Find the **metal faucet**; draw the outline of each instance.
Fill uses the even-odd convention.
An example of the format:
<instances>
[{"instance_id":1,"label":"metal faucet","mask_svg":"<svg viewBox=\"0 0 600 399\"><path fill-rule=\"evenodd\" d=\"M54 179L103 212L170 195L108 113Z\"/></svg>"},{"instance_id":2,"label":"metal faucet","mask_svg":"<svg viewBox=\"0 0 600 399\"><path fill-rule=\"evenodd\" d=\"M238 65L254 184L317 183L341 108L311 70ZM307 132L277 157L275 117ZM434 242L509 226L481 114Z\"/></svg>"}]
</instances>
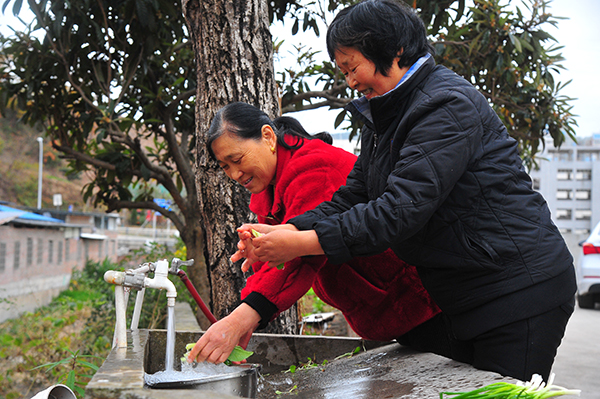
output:
<instances>
[{"instance_id":1,"label":"metal faucet","mask_svg":"<svg viewBox=\"0 0 600 399\"><path fill-rule=\"evenodd\" d=\"M113 347L126 348L127 344L126 339L126 331L125 320L126 306L129 290L134 289L138 291L131 327L132 331L137 329L145 288L149 288L162 289L166 290L167 302L167 307L174 307L177 294L174 284L168 278L169 270L169 262L165 259L152 263L145 263L134 269L130 269L123 272L110 270L104 274L104 280L109 283L115 285L115 298L116 316L115 335L113 341ZM187 263L175 258L171 267L173 274L176 274L179 266ZM154 272L154 278L146 277L148 272Z\"/></svg>"}]
</instances>

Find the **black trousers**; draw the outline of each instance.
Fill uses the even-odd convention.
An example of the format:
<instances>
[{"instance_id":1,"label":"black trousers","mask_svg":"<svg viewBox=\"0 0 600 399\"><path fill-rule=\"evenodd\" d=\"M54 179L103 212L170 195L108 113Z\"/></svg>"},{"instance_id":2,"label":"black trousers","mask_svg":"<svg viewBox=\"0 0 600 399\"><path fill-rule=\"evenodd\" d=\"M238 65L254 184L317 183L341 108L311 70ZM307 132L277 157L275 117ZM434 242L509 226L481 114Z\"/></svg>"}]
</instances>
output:
<instances>
[{"instance_id":1,"label":"black trousers","mask_svg":"<svg viewBox=\"0 0 600 399\"><path fill-rule=\"evenodd\" d=\"M546 313L496 328L467 341L454 338L447 317L442 313L415 328L397 339L397 343L425 352L430 352L462 362L470 364L479 369L491 371L523 381L529 381L534 373L541 375L544 381L548 380L557 351L565 332L567 322L574 310L574 299Z\"/></svg>"}]
</instances>

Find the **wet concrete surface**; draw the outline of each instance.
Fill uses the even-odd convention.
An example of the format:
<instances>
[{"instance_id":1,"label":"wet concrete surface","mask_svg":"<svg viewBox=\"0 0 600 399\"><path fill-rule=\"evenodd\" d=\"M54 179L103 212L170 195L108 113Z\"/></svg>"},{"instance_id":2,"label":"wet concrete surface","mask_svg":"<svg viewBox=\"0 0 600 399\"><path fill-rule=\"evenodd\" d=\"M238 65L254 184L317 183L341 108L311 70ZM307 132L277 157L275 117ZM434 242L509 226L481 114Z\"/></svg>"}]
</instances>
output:
<instances>
[{"instance_id":1,"label":"wet concrete surface","mask_svg":"<svg viewBox=\"0 0 600 399\"><path fill-rule=\"evenodd\" d=\"M248 348L256 353L247 360L262 365L257 398L282 398L287 397L321 399L372 398L438 399L441 391L468 391L500 380L511 381L496 374L477 370L468 365L460 363L429 353L420 353L396 344L363 341L357 338L255 334ZM190 391L183 389L150 389L144 385L144 372L153 373L164 369L164 360L166 332L162 330L139 330L128 334L128 348L113 350L87 387L85 397L91 399L118 398L147 399L163 398L174 399L190 397ZM201 332L178 332L176 336L176 358L180 357L185 351L185 344L197 340ZM235 397L226 393L217 393L209 391L193 391L194 399L230 398ZM300 365L309 363L316 367L300 367L293 373L289 372L291 365ZM357 346L367 350L349 357Z\"/></svg>"},{"instance_id":2,"label":"wet concrete surface","mask_svg":"<svg viewBox=\"0 0 600 399\"><path fill-rule=\"evenodd\" d=\"M516 382L494 373L477 370L470 366L428 353L420 353L394 343L387 342L365 341L357 337L344 337L264 334L256 333L252 338L247 349L255 353L247 361L260 365L261 369L257 383L258 391L255 397L259 399L286 398L309 399L359 399L366 398L439 399L441 391L468 391L498 381ZM190 399L233 399L241 397L220 391L177 389L152 389L145 385L144 379L145 373L152 374L165 369L166 330L143 330L128 331L128 348L113 349L86 389L85 399ZM178 360L185 352L185 344L197 341L201 333L189 306L178 306L176 310L176 334L175 355ZM176 369L180 371L180 363L175 361ZM293 364L297 369L292 373L290 368ZM359 347L361 352L350 355Z\"/></svg>"},{"instance_id":3,"label":"wet concrete surface","mask_svg":"<svg viewBox=\"0 0 600 399\"><path fill-rule=\"evenodd\" d=\"M511 381L496 374L477 370L468 365L449 360L433 354L417 352L397 344L391 344L321 365L291 372L282 372L268 376L260 381L258 398L290 397L307 399L378 398L399 398L410 399L439 398L440 392L447 391L468 391L498 381Z\"/></svg>"}]
</instances>

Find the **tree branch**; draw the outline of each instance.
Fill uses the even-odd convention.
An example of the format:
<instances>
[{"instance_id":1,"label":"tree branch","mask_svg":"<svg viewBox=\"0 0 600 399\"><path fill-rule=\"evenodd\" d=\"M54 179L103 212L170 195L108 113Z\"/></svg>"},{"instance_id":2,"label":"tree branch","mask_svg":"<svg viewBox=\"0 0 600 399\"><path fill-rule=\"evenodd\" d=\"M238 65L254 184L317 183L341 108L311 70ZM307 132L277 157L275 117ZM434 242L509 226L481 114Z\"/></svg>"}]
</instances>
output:
<instances>
[{"instance_id":1,"label":"tree branch","mask_svg":"<svg viewBox=\"0 0 600 399\"><path fill-rule=\"evenodd\" d=\"M132 201L125 201L113 199L106 199L107 207L107 212L110 212L121 209L148 209L153 210L160 213L172 221L176 229L181 232L185 230L185 225L183 222L175 212L166 209L159 206L153 201L142 201L138 202Z\"/></svg>"}]
</instances>

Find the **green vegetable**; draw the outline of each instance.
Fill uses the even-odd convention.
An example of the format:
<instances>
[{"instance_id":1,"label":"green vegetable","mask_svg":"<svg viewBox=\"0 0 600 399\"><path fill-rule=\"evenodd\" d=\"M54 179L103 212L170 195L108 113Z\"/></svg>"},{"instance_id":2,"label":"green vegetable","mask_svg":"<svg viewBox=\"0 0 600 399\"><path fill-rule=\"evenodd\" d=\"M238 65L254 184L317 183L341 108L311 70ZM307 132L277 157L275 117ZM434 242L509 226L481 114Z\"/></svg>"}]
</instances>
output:
<instances>
[{"instance_id":1,"label":"green vegetable","mask_svg":"<svg viewBox=\"0 0 600 399\"><path fill-rule=\"evenodd\" d=\"M225 362L223 362L227 365L231 365L233 361L234 362L240 362L246 359L251 356L254 352L244 350L243 348L238 345L233 350ZM186 352L181 359L182 362L186 362L190 352L193 347L194 347L195 343L188 343L185 348L186 348Z\"/></svg>"},{"instance_id":2,"label":"green vegetable","mask_svg":"<svg viewBox=\"0 0 600 399\"><path fill-rule=\"evenodd\" d=\"M253 352L244 350L244 349L239 346L236 346L233 350L229 356L227 360L231 361L232 362L238 362L242 361L246 359L253 354Z\"/></svg>"},{"instance_id":3,"label":"green vegetable","mask_svg":"<svg viewBox=\"0 0 600 399\"><path fill-rule=\"evenodd\" d=\"M552 385L554 378L554 374L551 375L547 385L543 382L541 376L534 374L530 382L514 384L503 382L494 383L472 391L466 392L444 392L440 393L440 399L444 399L444 395L448 397L452 396L452 399L542 399L565 395L572 395L579 396L581 390L571 390L558 386Z\"/></svg>"},{"instance_id":4,"label":"green vegetable","mask_svg":"<svg viewBox=\"0 0 600 399\"><path fill-rule=\"evenodd\" d=\"M263 234L253 229L251 229L251 232L252 234L255 238L258 237L262 236ZM277 268L279 270L283 270L285 266L283 262L282 264L278 265Z\"/></svg>"}]
</instances>

